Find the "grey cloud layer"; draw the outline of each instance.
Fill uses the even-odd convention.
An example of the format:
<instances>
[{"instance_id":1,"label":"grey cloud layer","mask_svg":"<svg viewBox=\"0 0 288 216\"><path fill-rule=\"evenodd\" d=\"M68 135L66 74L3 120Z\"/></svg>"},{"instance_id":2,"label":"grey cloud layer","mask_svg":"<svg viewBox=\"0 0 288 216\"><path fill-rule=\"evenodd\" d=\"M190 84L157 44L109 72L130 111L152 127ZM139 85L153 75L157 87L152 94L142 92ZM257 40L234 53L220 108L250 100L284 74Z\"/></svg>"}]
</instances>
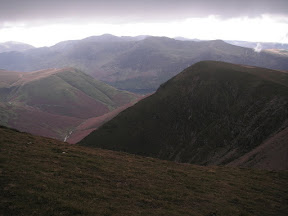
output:
<instances>
[{"instance_id":1,"label":"grey cloud layer","mask_svg":"<svg viewBox=\"0 0 288 216\"><path fill-rule=\"evenodd\" d=\"M211 15L219 15L223 18L246 16L258 16L262 14L275 14L288 16L288 0L223 0L202 0L198 1L194 0L144 0L140 1L136 0L99 0L24 0L0 0L0 22L11 21L26 21L38 19L77 19L100 19L111 22L123 22L130 21L134 22L141 21L146 21L171 20L192 17L201 17Z\"/></svg>"}]
</instances>

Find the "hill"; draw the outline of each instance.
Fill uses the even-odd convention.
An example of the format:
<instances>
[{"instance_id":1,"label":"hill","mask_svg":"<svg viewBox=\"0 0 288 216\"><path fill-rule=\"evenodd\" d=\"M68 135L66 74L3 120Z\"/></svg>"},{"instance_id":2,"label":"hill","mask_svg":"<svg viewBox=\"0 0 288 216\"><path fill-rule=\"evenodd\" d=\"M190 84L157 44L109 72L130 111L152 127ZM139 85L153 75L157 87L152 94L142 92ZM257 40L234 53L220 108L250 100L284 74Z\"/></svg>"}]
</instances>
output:
<instances>
[{"instance_id":1,"label":"hill","mask_svg":"<svg viewBox=\"0 0 288 216\"><path fill-rule=\"evenodd\" d=\"M133 100L132 102L122 106L112 111L100 116L94 117L89 118L84 121L73 130L73 133L69 134L69 135L66 140L67 142L71 144L75 144L80 141L85 137L105 123L112 119L124 110L133 105L138 101L139 101L145 97L140 97L136 100Z\"/></svg>"},{"instance_id":2,"label":"hill","mask_svg":"<svg viewBox=\"0 0 288 216\"><path fill-rule=\"evenodd\" d=\"M262 52L258 53L251 49L231 45L220 40L210 41L180 41L167 38L150 37L142 41L141 41L127 52L114 59L100 68L108 72L99 78L120 89L127 89L135 92L135 83L137 83L137 88L140 88L152 91L171 78L186 68L200 61L207 60L223 61L232 63L259 66L267 68L286 70L288 69L287 56L280 56L273 53Z\"/></svg>"},{"instance_id":3,"label":"hill","mask_svg":"<svg viewBox=\"0 0 288 216\"><path fill-rule=\"evenodd\" d=\"M20 52L25 51L31 49L32 49L36 48L31 45L23 43L11 41L8 42L0 43L0 53L7 52L13 52L11 51Z\"/></svg>"},{"instance_id":4,"label":"hill","mask_svg":"<svg viewBox=\"0 0 288 216\"><path fill-rule=\"evenodd\" d=\"M95 131L90 134L79 143L83 145L127 152L181 162L205 165L231 165L242 156L246 155L246 166L276 169L287 169L288 160L287 155L288 149L287 142L283 142L287 136L288 118L288 73L256 67L219 62L203 61L188 68L162 85L157 92L124 111ZM263 145L267 147L247 157L248 153ZM269 145L264 143L273 138L282 142L271 141ZM256 154L261 152L264 157L260 160ZM277 163L272 162L277 157L282 159ZM273 151L269 153L272 145L276 145ZM236 165L242 165L239 161Z\"/></svg>"},{"instance_id":5,"label":"hill","mask_svg":"<svg viewBox=\"0 0 288 216\"><path fill-rule=\"evenodd\" d=\"M272 53L282 56L288 56L288 49L268 49L266 50L265 51L265 52Z\"/></svg>"},{"instance_id":6,"label":"hill","mask_svg":"<svg viewBox=\"0 0 288 216\"><path fill-rule=\"evenodd\" d=\"M13 215L111 215L123 216L130 215L136 216L141 215L190 215L201 216L238 215L257 216L274 215L283 216L288 214L287 198L288 191L287 186L288 172L274 172L224 167L204 167L193 165L183 164L104 150L87 148L75 145L70 145L51 139L35 136L0 127L0 157L1 161L0 184L0 214L4 216Z\"/></svg>"},{"instance_id":7,"label":"hill","mask_svg":"<svg viewBox=\"0 0 288 216\"><path fill-rule=\"evenodd\" d=\"M57 138L62 140L68 135L80 124L90 118L100 116L120 107L128 104L137 99L137 95L118 90L102 82L96 80L84 73L76 69L70 68L62 69L50 69L26 73L0 70L0 124L16 128L22 131L30 132L35 134Z\"/></svg>"},{"instance_id":8,"label":"hill","mask_svg":"<svg viewBox=\"0 0 288 216\"><path fill-rule=\"evenodd\" d=\"M287 50L288 48L288 44L282 43L260 42L256 42L238 41L225 40L225 42L235 45L243 47L251 48L255 49L257 46L263 50L272 49L283 50Z\"/></svg>"},{"instance_id":9,"label":"hill","mask_svg":"<svg viewBox=\"0 0 288 216\"><path fill-rule=\"evenodd\" d=\"M197 62L204 60L209 60L222 61L239 64L251 65L280 70L288 70L288 56L273 52L255 52L254 49L241 47L232 45L220 40L210 41L181 41L164 37L150 37L146 36L132 37L118 37L111 35L103 35L91 37L81 40L69 41L65 41L50 47L45 47L19 52L0 53L0 67L7 70L26 71L31 71L54 67L58 68L69 67L73 67L78 68L86 73L115 87L135 92L145 93L155 91L160 85L186 68Z\"/></svg>"}]
</instances>

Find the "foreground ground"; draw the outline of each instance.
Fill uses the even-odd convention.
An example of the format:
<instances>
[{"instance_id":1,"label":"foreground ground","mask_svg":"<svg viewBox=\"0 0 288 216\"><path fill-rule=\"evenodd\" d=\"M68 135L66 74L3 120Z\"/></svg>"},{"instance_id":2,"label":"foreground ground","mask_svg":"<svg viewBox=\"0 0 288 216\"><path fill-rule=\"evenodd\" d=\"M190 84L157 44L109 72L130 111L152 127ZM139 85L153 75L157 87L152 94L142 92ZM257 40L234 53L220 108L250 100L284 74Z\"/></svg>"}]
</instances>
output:
<instances>
[{"instance_id":1,"label":"foreground ground","mask_svg":"<svg viewBox=\"0 0 288 216\"><path fill-rule=\"evenodd\" d=\"M0 128L0 201L0 215L115 215L120 216L133 215L197 215L201 216L216 215L260 215L288 215L288 171L276 172L224 167L205 167L171 162L131 155L125 153L81 147L46 138L34 136L5 128Z\"/></svg>"}]
</instances>

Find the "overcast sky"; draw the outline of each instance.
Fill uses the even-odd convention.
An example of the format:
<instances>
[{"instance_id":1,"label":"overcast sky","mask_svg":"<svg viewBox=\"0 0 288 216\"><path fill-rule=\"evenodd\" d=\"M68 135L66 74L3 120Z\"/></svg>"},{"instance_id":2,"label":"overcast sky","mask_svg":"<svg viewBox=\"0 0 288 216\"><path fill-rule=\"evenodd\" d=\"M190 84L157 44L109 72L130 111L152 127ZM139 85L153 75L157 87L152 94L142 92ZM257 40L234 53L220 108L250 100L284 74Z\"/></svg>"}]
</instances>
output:
<instances>
[{"instance_id":1,"label":"overcast sky","mask_svg":"<svg viewBox=\"0 0 288 216\"><path fill-rule=\"evenodd\" d=\"M15 40L29 43L38 46L51 45L62 40L77 39L85 37L107 33L111 33L117 35L135 35L139 34L165 36L173 37L178 36L203 39L228 39L258 41L275 41L284 43L288 43L288 0L201 0L199 1L193 0L102 0L9 0L0 0L0 42Z\"/></svg>"}]
</instances>

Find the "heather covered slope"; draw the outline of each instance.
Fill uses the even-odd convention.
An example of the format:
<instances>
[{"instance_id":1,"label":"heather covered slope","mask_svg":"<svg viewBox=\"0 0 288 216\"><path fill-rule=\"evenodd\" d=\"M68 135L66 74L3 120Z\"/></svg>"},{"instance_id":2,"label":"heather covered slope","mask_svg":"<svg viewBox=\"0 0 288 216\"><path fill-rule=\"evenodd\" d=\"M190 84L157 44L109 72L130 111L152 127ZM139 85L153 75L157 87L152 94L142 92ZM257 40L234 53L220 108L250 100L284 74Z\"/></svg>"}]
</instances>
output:
<instances>
[{"instance_id":1,"label":"heather covered slope","mask_svg":"<svg viewBox=\"0 0 288 216\"><path fill-rule=\"evenodd\" d=\"M0 215L92 215L111 215L124 216L131 215L135 216L142 215L192 215L196 216L229 215L264 216L269 215L286 216L288 212L287 198L288 190L287 183L288 177L287 172L274 172L224 167L204 167L193 165L183 164L104 150L87 148L75 145L70 145L51 139L35 136L0 127L0 158L1 162L0 169Z\"/></svg>"},{"instance_id":2,"label":"heather covered slope","mask_svg":"<svg viewBox=\"0 0 288 216\"><path fill-rule=\"evenodd\" d=\"M62 69L50 69L25 73L0 70L0 123L9 126L14 127L22 131L30 132L35 134L63 139L74 128L87 119L93 117L100 116L135 100L137 96L128 92L120 91L102 82L96 80L84 73L76 69L70 68Z\"/></svg>"},{"instance_id":3,"label":"heather covered slope","mask_svg":"<svg viewBox=\"0 0 288 216\"><path fill-rule=\"evenodd\" d=\"M116 117L83 139L79 144L84 145L128 152L137 154L182 162L205 165L216 164L226 165L255 149L271 137L276 135L288 127L288 73L255 67L218 62L205 61L193 65L161 86L156 93L124 111ZM283 160L276 166L268 167L274 169L285 169L287 161L287 143L277 143L284 146L276 151L276 155L285 151ZM257 166L257 158L252 156L250 166ZM264 151L270 151L269 147Z\"/></svg>"},{"instance_id":4,"label":"heather covered slope","mask_svg":"<svg viewBox=\"0 0 288 216\"><path fill-rule=\"evenodd\" d=\"M98 79L104 81L117 88L138 92L153 92L163 83L189 66L197 62L205 60L212 60L229 62L239 64L253 65L268 68L283 70L288 70L288 57L271 52L256 52L252 49L232 45L220 40L210 41L181 41L163 37L118 37L110 35L103 35L105 36L92 37L77 41L64 41L54 46L34 49L23 52L18 52L0 53L0 67L7 70L26 71L31 71L54 67L60 68L67 67L76 67Z\"/></svg>"}]
</instances>

